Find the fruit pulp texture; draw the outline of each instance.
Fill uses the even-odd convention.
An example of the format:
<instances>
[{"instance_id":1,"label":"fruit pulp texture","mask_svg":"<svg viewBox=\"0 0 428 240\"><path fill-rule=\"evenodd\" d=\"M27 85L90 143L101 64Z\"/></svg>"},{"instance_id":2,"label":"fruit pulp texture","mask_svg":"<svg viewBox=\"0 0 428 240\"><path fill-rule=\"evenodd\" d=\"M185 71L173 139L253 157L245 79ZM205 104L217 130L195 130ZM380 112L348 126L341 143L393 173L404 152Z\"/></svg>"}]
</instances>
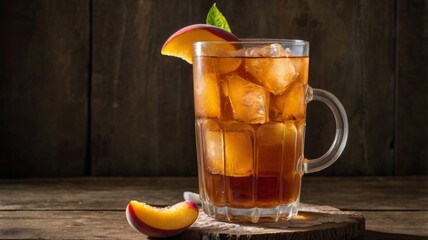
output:
<instances>
[{"instance_id":1,"label":"fruit pulp texture","mask_svg":"<svg viewBox=\"0 0 428 240\"><path fill-rule=\"evenodd\" d=\"M305 57L282 57L276 58L256 57L195 57L194 62L194 92L199 169L202 197L208 199L211 204L218 207L225 206L240 208L250 208L255 207L270 208L293 203L299 198L301 177L297 169L299 162L303 157L303 150L306 108L306 95L309 59Z\"/></svg>"}]
</instances>

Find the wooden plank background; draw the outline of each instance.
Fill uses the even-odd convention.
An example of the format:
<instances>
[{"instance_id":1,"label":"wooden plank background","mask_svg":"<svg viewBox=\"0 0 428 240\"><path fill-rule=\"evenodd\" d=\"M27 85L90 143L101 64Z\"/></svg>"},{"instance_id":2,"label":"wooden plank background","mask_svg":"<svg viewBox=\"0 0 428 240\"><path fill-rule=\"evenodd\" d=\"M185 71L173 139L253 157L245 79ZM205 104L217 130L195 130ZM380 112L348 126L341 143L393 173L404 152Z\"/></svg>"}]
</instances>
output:
<instances>
[{"instance_id":1,"label":"wooden plank background","mask_svg":"<svg viewBox=\"0 0 428 240\"><path fill-rule=\"evenodd\" d=\"M35 1L17 0L9 1L0 1L0 50L0 107L1 111L0 122L0 177L53 176L72 176L85 174L87 123L87 102L88 98L87 91L89 76L88 68L89 62L89 6L86 0L60 1L52 0Z\"/></svg>"},{"instance_id":2,"label":"wooden plank background","mask_svg":"<svg viewBox=\"0 0 428 240\"><path fill-rule=\"evenodd\" d=\"M0 134L0 177L65 176L165 176L196 176L196 166L192 94L191 66L181 60L160 55L160 48L169 35L183 26L195 23L203 23L212 2L195 0L139 0L82 0L60 1L46 0L28 1L2 0L0 4L0 95L1 99ZM342 101L348 113L350 128L348 144L342 157L332 166L316 175L423 175L428 173L427 159L428 139L428 102L427 55L428 1L424 0L359 0L313 0L295 1L265 0L232 1L220 0L216 3L228 19L233 32L241 38L252 37L295 38L311 41L310 86L330 90ZM327 107L313 101L308 108L307 139L305 153L308 158L317 157L328 148L334 133L333 119Z\"/></svg>"},{"instance_id":3,"label":"wooden plank background","mask_svg":"<svg viewBox=\"0 0 428 240\"><path fill-rule=\"evenodd\" d=\"M395 164L396 174L404 175L407 174L428 174L428 168L428 80L427 76L428 60L428 1L424 0L409 1L399 0L397 7L397 16L399 20L397 23L397 62L396 75L397 81L396 92L396 151Z\"/></svg>"}]
</instances>

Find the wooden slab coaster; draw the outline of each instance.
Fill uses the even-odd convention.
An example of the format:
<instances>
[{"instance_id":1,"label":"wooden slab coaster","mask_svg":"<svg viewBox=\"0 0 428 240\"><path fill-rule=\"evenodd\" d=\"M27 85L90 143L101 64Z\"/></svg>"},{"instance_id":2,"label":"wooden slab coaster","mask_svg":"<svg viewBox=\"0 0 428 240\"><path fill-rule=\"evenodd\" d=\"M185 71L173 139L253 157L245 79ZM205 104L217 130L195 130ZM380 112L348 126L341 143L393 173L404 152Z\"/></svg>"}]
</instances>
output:
<instances>
[{"instance_id":1,"label":"wooden slab coaster","mask_svg":"<svg viewBox=\"0 0 428 240\"><path fill-rule=\"evenodd\" d=\"M278 239L297 240L304 240L317 239L315 240L353 239L360 236L364 233L365 225L364 217L358 212L343 211L329 206L323 206L304 204L301 203L299 213L296 218L287 222L275 223L261 223L257 224L247 223L230 223L216 220L207 216L202 210L197 221L186 231L180 235L180 239L211 240L211 239L220 240L225 239L229 240L233 239L238 240L274 240Z\"/></svg>"}]
</instances>

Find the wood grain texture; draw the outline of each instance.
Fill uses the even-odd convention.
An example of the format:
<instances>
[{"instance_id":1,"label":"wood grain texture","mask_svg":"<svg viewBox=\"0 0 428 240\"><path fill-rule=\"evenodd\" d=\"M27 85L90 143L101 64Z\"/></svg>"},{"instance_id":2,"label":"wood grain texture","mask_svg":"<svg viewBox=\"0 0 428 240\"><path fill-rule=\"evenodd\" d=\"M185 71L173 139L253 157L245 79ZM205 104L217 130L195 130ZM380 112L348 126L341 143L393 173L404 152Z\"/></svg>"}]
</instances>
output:
<instances>
[{"instance_id":1,"label":"wood grain texture","mask_svg":"<svg viewBox=\"0 0 428 240\"><path fill-rule=\"evenodd\" d=\"M428 211L414 211L410 212L396 211L362 211L361 213L365 216L366 220L366 228L368 231L368 237L372 234L371 232L383 233L387 236L381 237L383 235L379 234L378 238L367 238L370 239L426 239L428 236ZM404 236L407 234L409 236Z\"/></svg>"},{"instance_id":2,"label":"wood grain texture","mask_svg":"<svg viewBox=\"0 0 428 240\"><path fill-rule=\"evenodd\" d=\"M303 177L301 199L302 202L320 205L328 205L343 209L362 211L367 210L402 210L407 211L424 210L428 210L428 179L425 177L409 177L403 178L395 177L385 178L381 177L347 178L343 178L337 177L333 178L327 177ZM336 199L331 203L330 199Z\"/></svg>"},{"instance_id":3,"label":"wood grain texture","mask_svg":"<svg viewBox=\"0 0 428 240\"><path fill-rule=\"evenodd\" d=\"M315 239L322 240L347 240L354 239L363 235L365 227L364 217L358 212L343 211L329 206L325 206L301 204L299 213L295 218L286 222L268 223L230 223L216 220L208 216L201 210L197 220L192 226L181 235L181 239L192 240L198 240L202 239L213 240L223 239L258 240L280 240L284 239L293 240L311 240Z\"/></svg>"},{"instance_id":4,"label":"wood grain texture","mask_svg":"<svg viewBox=\"0 0 428 240\"><path fill-rule=\"evenodd\" d=\"M147 237L135 231L128 225L124 211L117 212L107 211L101 211L97 212L89 211L7 211L9 212L0 211L0 239L148 239Z\"/></svg>"},{"instance_id":5,"label":"wood grain texture","mask_svg":"<svg viewBox=\"0 0 428 240\"><path fill-rule=\"evenodd\" d=\"M181 201L181 195L175 194L183 189L193 189L196 184L196 178L79 178L77 179L38 179L16 180L0 180L0 239L93 239L97 238L108 239L149 239L144 236L135 232L126 222L124 199L130 197L133 191L145 200L146 193L151 188L152 201L156 199L155 190L159 192L156 198L169 204ZM428 238L427 185L427 177L375 178L371 177L357 178L340 178L314 177L303 183L312 195L307 195L305 201L327 203L336 207L343 206L348 210L361 212L366 220L366 231L362 239L400 240L409 239L421 240ZM354 198L347 198L345 203L341 203L343 195L337 194L326 194L325 189L338 193L344 191L348 191L349 195L353 194ZM370 210L362 211L364 204L372 206ZM416 195L420 196L412 204L411 201ZM183 239L182 235L171 239ZM403 194L398 197L401 190ZM241 238L245 239L244 233ZM356 188L360 190L351 190Z\"/></svg>"},{"instance_id":6,"label":"wood grain texture","mask_svg":"<svg viewBox=\"0 0 428 240\"><path fill-rule=\"evenodd\" d=\"M401 0L397 0L397 82L396 95L397 102L396 123L396 152L397 156L395 160L396 170L396 175L413 174L425 175L428 174L428 107L428 78L427 74L428 58L428 2L424 0L409 1Z\"/></svg>"},{"instance_id":7,"label":"wood grain texture","mask_svg":"<svg viewBox=\"0 0 428 240\"><path fill-rule=\"evenodd\" d=\"M202 18L199 0L184 5L181 1L155 1L151 0L135 1L93 0L93 53L94 57L92 79L92 131L91 135L92 149L92 175L141 175L145 176L168 175L196 175L196 162L194 132L193 98L191 66L178 59L161 56L160 51L163 43L171 33L181 27L197 21Z\"/></svg>"},{"instance_id":8,"label":"wood grain texture","mask_svg":"<svg viewBox=\"0 0 428 240\"><path fill-rule=\"evenodd\" d=\"M183 191L190 191L197 192L197 178L113 178L109 179L91 178L84 179L61 180L57 179L36 179L29 182L27 180L19 181L0 181L0 210L109 210L123 210L131 199L146 202L153 205L160 205L164 206L176 203L177 199L183 199Z\"/></svg>"},{"instance_id":9,"label":"wood grain texture","mask_svg":"<svg viewBox=\"0 0 428 240\"><path fill-rule=\"evenodd\" d=\"M136 232L128 225L124 211L0 211L0 239L150 239L145 236ZM375 211L377 212L361 212L366 218L366 230L362 240L425 240L428 235L426 230L426 226L419 224L428 222L428 216L426 212L414 212L398 211L393 213ZM182 235L170 239L183 239Z\"/></svg>"},{"instance_id":10,"label":"wood grain texture","mask_svg":"<svg viewBox=\"0 0 428 240\"><path fill-rule=\"evenodd\" d=\"M301 204L297 217L286 222L266 223L230 223L216 220L208 216L201 210L195 223L186 231L181 235L181 239L195 240L204 239L211 240L224 239L259 240L278 240L282 239L297 240L310 240L315 239L324 240L338 240L355 239L363 235L365 227L364 217L358 212L343 211L329 206L325 206Z\"/></svg>"},{"instance_id":11,"label":"wood grain texture","mask_svg":"<svg viewBox=\"0 0 428 240\"><path fill-rule=\"evenodd\" d=\"M198 192L197 178L84 178L82 179L41 179L14 181L0 180L0 210L105 210L122 210L133 199L155 205L171 205L183 198L183 191ZM301 202L318 205L329 205L344 210L353 210L358 211L375 210L413 211L418 210L428 211L428 179L421 177L379 178L360 177L356 178L305 177L302 184Z\"/></svg>"},{"instance_id":12,"label":"wood grain texture","mask_svg":"<svg viewBox=\"0 0 428 240\"><path fill-rule=\"evenodd\" d=\"M1 111L0 118L0 177L59 176L82 176L85 171L85 157L87 117L87 97L89 50L89 6L86 0L61 1L49 0L37 1L11 0L0 1L0 107Z\"/></svg>"}]
</instances>

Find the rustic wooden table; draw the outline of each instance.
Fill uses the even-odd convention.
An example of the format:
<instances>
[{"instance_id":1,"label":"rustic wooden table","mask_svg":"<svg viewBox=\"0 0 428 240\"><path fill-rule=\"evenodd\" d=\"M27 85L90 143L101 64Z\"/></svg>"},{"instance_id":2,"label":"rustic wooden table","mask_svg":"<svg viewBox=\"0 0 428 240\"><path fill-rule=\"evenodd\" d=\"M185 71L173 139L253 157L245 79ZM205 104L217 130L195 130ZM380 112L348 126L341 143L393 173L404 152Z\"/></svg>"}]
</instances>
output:
<instances>
[{"instance_id":1,"label":"rustic wooden table","mask_svg":"<svg viewBox=\"0 0 428 240\"><path fill-rule=\"evenodd\" d=\"M68 179L36 179L14 180L0 180L0 239L148 239L130 228L125 217L125 207L131 198L156 205L169 205L182 200L182 192L187 191L197 191L197 178L70 178ZM312 204L333 206L345 210L358 211L366 217L366 231L363 239L428 239L428 177L320 177L305 176L303 181L302 202Z\"/></svg>"}]
</instances>

